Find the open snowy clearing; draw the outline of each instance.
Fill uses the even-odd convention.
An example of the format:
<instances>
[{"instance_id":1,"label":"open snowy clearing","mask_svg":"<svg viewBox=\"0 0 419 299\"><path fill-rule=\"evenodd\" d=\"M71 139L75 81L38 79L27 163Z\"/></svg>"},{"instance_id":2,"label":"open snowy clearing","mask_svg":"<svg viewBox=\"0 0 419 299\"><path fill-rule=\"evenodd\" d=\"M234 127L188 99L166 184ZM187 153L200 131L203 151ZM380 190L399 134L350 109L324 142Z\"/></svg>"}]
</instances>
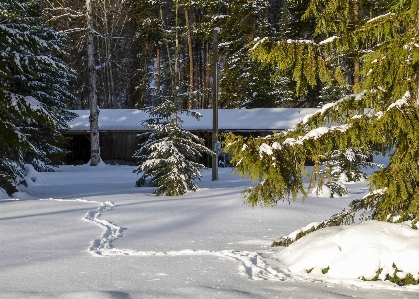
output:
<instances>
[{"instance_id":1,"label":"open snowy clearing","mask_svg":"<svg viewBox=\"0 0 419 299\"><path fill-rule=\"evenodd\" d=\"M36 174L36 181L16 196L19 200L0 200L0 298L343 298L418 298L419 287L399 287L389 282L371 282L320 274L318 270L311 273L289 272L291 258L282 260L289 248L271 248L270 243L311 222L322 220L343 209L352 199L362 197L368 189L365 184L348 184L349 196L341 198L323 198L309 197L305 203L281 203L275 208L250 208L242 204L241 190L253 184L231 174L231 168L220 168L219 181L211 182L211 171L203 171L203 180L197 183L201 190L178 197L156 197L151 194L154 188L134 188L137 177L129 166L104 166L93 168L86 166L63 166L54 173ZM338 256L333 250L334 242L317 242L312 239L312 246L324 243L324 250L331 256ZM411 249L412 261L418 261L417 248L403 238L399 244ZM299 251L302 256L307 256L309 252ZM321 239L329 236L324 231ZM374 249L382 250L382 244Z\"/></svg>"}]
</instances>

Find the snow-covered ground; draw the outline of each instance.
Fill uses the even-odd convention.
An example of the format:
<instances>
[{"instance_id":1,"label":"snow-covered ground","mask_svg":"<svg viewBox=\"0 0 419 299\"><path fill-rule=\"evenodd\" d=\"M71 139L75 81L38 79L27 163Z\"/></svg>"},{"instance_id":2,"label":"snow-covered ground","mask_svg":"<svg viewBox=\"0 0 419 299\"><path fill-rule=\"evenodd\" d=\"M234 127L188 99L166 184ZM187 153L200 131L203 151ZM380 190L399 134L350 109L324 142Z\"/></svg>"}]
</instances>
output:
<instances>
[{"instance_id":1,"label":"snow-covered ground","mask_svg":"<svg viewBox=\"0 0 419 299\"><path fill-rule=\"evenodd\" d=\"M344 298L419 298L419 287L399 287L389 282L366 282L355 278L361 274L350 272L362 263L367 271L374 271L370 263L384 268L394 254L414 272L419 265L417 230L392 229L397 225L383 226L373 223L356 227L356 232L343 228L322 230L300 240L291 247L271 248L270 243L312 222L323 220L340 211L353 199L364 195L368 188L362 183L347 185L350 196L339 198L322 198L310 197L303 203L299 201L290 204L286 201L273 208L250 208L244 205L240 191L253 184L232 174L230 168L219 168L219 181L211 181L211 171L203 171L203 179L198 184L199 190L180 197L156 197L151 194L154 188L135 188L134 184L137 177L129 166L63 166L54 173L30 174L34 182L15 196L20 200L0 200L0 298ZM331 266L327 275L320 272L326 265ZM348 275L341 271L339 265L348 267ZM305 271L309 266L314 269L310 274Z\"/></svg>"}]
</instances>

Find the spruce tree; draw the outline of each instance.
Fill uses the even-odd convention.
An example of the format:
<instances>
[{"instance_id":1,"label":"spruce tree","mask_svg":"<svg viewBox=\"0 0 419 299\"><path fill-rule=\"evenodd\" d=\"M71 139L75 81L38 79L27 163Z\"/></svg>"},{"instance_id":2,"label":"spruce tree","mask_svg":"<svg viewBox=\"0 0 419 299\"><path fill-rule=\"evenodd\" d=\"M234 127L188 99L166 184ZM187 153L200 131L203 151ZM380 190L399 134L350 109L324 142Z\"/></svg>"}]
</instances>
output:
<instances>
[{"instance_id":1,"label":"spruce tree","mask_svg":"<svg viewBox=\"0 0 419 299\"><path fill-rule=\"evenodd\" d=\"M73 75L61 58L65 54L62 49L61 36L54 31L44 25L42 17L43 12L42 1L25 1L21 3L16 1L2 1L0 5L1 12L0 19L0 41L2 50L1 54L0 71L1 82L0 89L1 106L0 163L0 187L5 189L9 195L14 192L22 176L24 163L31 163L40 170L52 169L44 165L51 164L55 156L65 152L61 147L63 140L61 133L73 115L66 110L65 103L73 98L66 88Z\"/></svg>"},{"instance_id":2,"label":"spruce tree","mask_svg":"<svg viewBox=\"0 0 419 299\"><path fill-rule=\"evenodd\" d=\"M274 71L249 58L248 53L250 49L250 42L257 37L271 36L275 36L274 26L269 23L269 16L267 12L269 8L269 3L264 0L246 1L248 0L242 0L238 1L230 1L228 7L228 13L220 27L220 55L224 61L220 75L220 107L227 108L237 108L278 107L280 104L280 85L270 80Z\"/></svg>"},{"instance_id":3,"label":"spruce tree","mask_svg":"<svg viewBox=\"0 0 419 299\"><path fill-rule=\"evenodd\" d=\"M134 58L134 62L138 67L133 71L131 81L131 92L129 102L129 107L142 109L146 106L156 105L162 101L165 96L167 96L171 77L170 70L171 66L168 60L172 58L167 58L169 43L171 38L170 33L165 27L164 20L165 16L164 13L169 5L167 2L146 0L140 1L130 0L128 2L131 16L132 14L131 22L135 29L135 37L133 41L133 49L137 54Z\"/></svg>"},{"instance_id":4,"label":"spruce tree","mask_svg":"<svg viewBox=\"0 0 419 299\"><path fill-rule=\"evenodd\" d=\"M183 129L181 125L183 121L180 117L181 114L189 115L199 119L201 114L187 110L179 110L173 102L167 100L156 107L151 107L144 109L151 116L146 122L146 127L152 131L139 135L139 140L144 142L140 144L140 148L133 156L139 160L139 166L133 171L141 175L140 179L135 183L137 187L146 186L158 187L154 194L158 195L177 196L185 194L189 190L196 191L197 187L193 180L201 178L200 170L206 167L198 162L203 154L211 155L212 151L207 148L203 145L204 141L195 135Z\"/></svg>"},{"instance_id":5,"label":"spruce tree","mask_svg":"<svg viewBox=\"0 0 419 299\"><path fill-rule=\"evenodd\" d=\"M367 12L363 5L369 1L326 1L312 0L303 18L312 18L316 21L315 36L309 40L283 40L279 42L264 40L254 48L253 57L261 62L277 68L280 72L293 69L297 92L303 94L307 91L307 87L315 84L317 80L328 83L334 78L343 85L348 84L340 66L328 63L343 55L360 55L359 82L354 85L354 94L326 105L316 113L299 124L293 129L264 138L244 138L231 134L227 137L225 150L232 153L239 172L262 182L253 188L246 191L247 203L251 205L275 205L277 201L289 197L295 199L299 193L308 195L303 183L303 176L306 171L305 164L309 159L315 163L311 171L309 188L321 183L324 178L320 175L322 155L337 150L369 148L376 153L391 151L390 161L386 167L375 172L368 180L372 191L361 199L353 201L347 210L335 216L327 225L334 225L350 221L358 211L368 211L368 219L394 221L419 220L419 134L417 128L419 124L419 68L417 12L419 8L419 1L396 0L383 2L379 9L370 8ZM354 12L357 12L357 22L354 22Z\"/></svg>"}]
</instances>

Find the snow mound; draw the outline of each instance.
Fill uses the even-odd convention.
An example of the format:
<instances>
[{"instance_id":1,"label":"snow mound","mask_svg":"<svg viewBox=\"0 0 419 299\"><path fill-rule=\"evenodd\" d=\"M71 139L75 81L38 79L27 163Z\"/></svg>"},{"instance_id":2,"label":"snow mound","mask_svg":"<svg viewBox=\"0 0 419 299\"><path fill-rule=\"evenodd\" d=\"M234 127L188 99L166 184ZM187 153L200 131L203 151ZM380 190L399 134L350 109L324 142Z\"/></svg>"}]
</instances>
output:
<instances>
[{"instance_id":1,"label":"snow mound","mask_svg":"<svg viewBox=\"0 0 419 299\"><path fill-rule=\"evenodd\" d=\"M8 200L10 199L8 195L4 189L0 188L0 200Z\"/></svg>"},{"instance_id":2,"label":"snow mound","mask_svg":"<svg viewBox=\"0 0 419 299\"><path fill-rule=\"evenodd\" d=\"M98 165L94 166L92 166L90 165L91 161L90 159L86 164L80 166L84 166L86 169L86 167L89 168L99 168L109 166L101 159Z\"/></svg>"},{"instance_id":3,"label":"snow mound","mask_svg":"<svg viewBox=\"0 0 419 299\"><path fill-rule=\"evenodd\" d=\"M322 186L317 188L313 188L311 194L320 198L331 198L332 196L332 192L330 188L328 186L324 185Z\"/></svg>"},{"instance_id":4,"label":"snow mound","mask_svg":"<svg viewBox=\"0 0 419 299\"><path fill-rule=\"evenodd\" d=\"M309 272L314 275L323 275L331 278L346 279L356 279L360 278L371 279L377 275L377 271L382 269L378 277L379 280L385 280L387 275L395 276L394 264L399 271L396 275L400 278L410 273L414 279L419 279L419 231L411 228L411 222L397 223L397 224L379 221L368 221L357 225L348 226L328 227L312 233L297 241L278 253L277 257L290 272Z\"/></svg>"},{"instance_id":5,"label":"snow mound","mask_svg":"<svg viewBox=\"0 0 419 299\"><path fill-rule=\"evenodd\" d=\"M36 198L32 196L25 192L17 191L19 192L16 192L12 194L13 198L13 200L33 200Z\"/></svg>"},{"instance_id":6,"label":"snow mound","mask_svg":"<svg viewBox=\"0 0 419 299\"><path fill-rule=\"evenodd\" d=\"M25 175L24 179L25 179L27 185L30 186L34 184L32 183L46 183L46 182L41 173L40 173L30 164L25 164L25 170L24 175Z\"/></svg>"}]
</instances>

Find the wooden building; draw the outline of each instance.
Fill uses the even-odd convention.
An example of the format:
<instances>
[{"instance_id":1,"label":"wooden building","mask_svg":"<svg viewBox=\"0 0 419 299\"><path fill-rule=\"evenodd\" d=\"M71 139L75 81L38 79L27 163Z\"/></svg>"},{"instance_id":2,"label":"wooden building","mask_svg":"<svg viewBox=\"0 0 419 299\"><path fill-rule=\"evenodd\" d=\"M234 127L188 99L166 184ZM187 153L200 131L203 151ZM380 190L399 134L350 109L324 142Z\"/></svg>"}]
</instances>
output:
<instances>
[{"instance_id":1,"label":"wooden building","mask_svg":"<svg viewBox=\"0 0 419 299\"><path fill-rule=\"evenodd\" d=\"M138 139L137 135L148 130L143 126L145 120L149 118L148 114L142 110L132 109L101 109L99 116L100 148L102 160L108 164L135 164L135 160L132 156L138 148ZM219 109L219 133L232 131L241 134L263 136L291 128L306 116L317 111L316 108L260 108L256 109ZM90 140L89 110L71 110L80 116L68 123L69 129L65 132L68 142L67 149L71 152L66 156L65 163L74 165L87 163L90 159ZM180 115L184 121L183 128L206 140L206 145L211 149L212 125L212 109L195 110L203 116L199 120L185 115ZM208 165L207 161L202 162Z\"/></svg>"}]
</instances>

